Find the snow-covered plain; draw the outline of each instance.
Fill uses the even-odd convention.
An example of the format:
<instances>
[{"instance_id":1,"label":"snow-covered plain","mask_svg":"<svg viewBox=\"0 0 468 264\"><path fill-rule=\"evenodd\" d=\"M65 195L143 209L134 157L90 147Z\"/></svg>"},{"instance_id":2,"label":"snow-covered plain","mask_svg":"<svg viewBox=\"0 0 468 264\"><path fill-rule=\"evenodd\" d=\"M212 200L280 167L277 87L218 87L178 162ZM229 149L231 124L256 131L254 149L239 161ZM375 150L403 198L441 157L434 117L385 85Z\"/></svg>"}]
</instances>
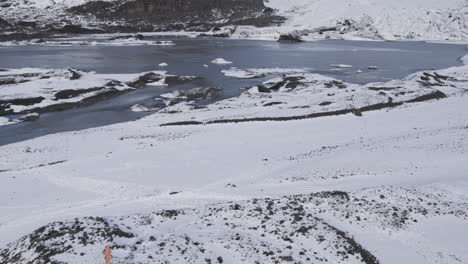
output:
<instances>
[{"instance_id":1,"label":"snow-covered plain","mask_svg":"<svg viewBox=\"0 0 468 264\"><path fill-rule=\"evenodd\" d=\"M74 132L56 134L0 147L1 210L0 223L0 260L4 262L41 261L64 261L68 263L92 263L101 258L104 245L112 246L114 263L151 263L168 261L172 263L253 263L297 262L303 263L464 263L468 261L466 250L468 226L468 116L466 112L468 81L468 65L437 71L418 72L401 80L363 85L350 84L316 74L293 73L267 81L244 91L240 97L226 100L201 108L182 102L137 121Z\"/></svg>"}]
</instances>

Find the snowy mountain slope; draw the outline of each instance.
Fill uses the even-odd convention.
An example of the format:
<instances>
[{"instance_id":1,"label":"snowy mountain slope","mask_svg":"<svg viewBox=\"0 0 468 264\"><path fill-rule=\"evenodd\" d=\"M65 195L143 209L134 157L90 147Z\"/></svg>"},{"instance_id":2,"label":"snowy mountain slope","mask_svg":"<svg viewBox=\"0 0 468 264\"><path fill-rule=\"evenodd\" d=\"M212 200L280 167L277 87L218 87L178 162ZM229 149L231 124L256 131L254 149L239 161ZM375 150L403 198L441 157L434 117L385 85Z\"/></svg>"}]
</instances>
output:
<instances>
[{"instance_id":1,"label":"snowy mountain slope","mask_svg":"<svg viewBox=\"0 0 468 264\"><path fill-rule=\"evenodd\" d=\"M451 0L445 1L427 0L396 1L378 0L269 0L264 2L269 7L279 10L279 14L289 19L278 29L274 29L262 35L261 30L247 29L238 33L249 36L254 34L258 38L273 38L282 33L288 33L294 30L307 30L301 33L315 32L303 39L324 38L329 37L351 39L384 39L388 40L405 39L430 40L466 40L468 35L467 13L468 5L466 0ZM337 29L320 33L320 28Z\"/></svg>"},{"instance_id":2,"label":"snowy mountain slope","mask_svg":"<svg viewBox=\"0 0 468 264\"><path fill-rule=\"evenodd\" d=\"M308 40L328 38L394 40L468 40L468 5L466 0L429 1L417 0L412 1L360 0L264 0L265 5L277 10L277 15L287 18L285 22L277 28L266 25L277 23L268 18L259 18L258 10L251 9L250 17L240 21L226 19L227 15L238 11L232 10L226 10L225 14L218 18L220 26L232 23L237 23L241 25L234 34L234 38L248 38L277 40L280 35L292 33L301 36L303 40ZM35 21L40 24L57 27L69 24L76 24L91 28L102 28L109 31L111 26L134 26L139 24L140 30L176 30L172 27L162 26L161 21L151 17L150 13L134 17L127 15L113 19L111 17L97 18L89 12L76 12L72 14L66 11L71 7L92 2L84 0L34 0L30 1L22 0L7 0L8 7L0 9L0 16L8 22ZM176 29L189 28L194 20L188 20L183 17L191 14L181 13L179 18L172 17L171 24L178 21L185 26ZM216 17L216 12L207 9L206 15ZM121 4L126 1L105 0L107 2ZM128 19L135 20L128 25ZM258 28L254 25L266 26ZM155 21L146 21L150 18ZM191 16L199 16L198 13Z\"/></svg>"},{"instance_id":3,"label":"snowy mountain slope","mask_svg":"<svg viewBox=\"0 0 468 264\"><path fill-rule=\"evenodd\" d=\"M262 12L265 7L262 0L224 0L220 1L212 0L172 1L119 0L94 1L84 0L62 0L58 1L50 0L40 1L8 0L0 10L0 16L12 25L7 30L25 33L36 33L40 32L47 33L91 33L89 29L101 32L170 31L190 30L195 31L206 31L212 28L234 24L269 25L275 24L283 18ZM62 27L67 25L79 26L85 30L76 29L71 31Z\"/></svg>"}]
</instances>

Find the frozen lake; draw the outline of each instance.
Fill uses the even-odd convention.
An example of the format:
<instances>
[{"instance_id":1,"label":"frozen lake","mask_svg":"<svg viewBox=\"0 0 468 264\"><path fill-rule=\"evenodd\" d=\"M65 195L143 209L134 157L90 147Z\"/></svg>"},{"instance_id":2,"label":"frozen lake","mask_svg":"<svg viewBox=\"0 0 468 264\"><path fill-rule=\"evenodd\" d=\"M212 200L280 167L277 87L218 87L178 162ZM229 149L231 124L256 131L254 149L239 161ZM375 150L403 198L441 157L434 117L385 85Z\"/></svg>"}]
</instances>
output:
<instances>
[{"instance_id":1,"label":"frozen lake","mask_svg":"<svg viewBox=\"0 0 468 264\"><path fill-rule=\"evenodd\" d=\"M171 74L199 76L203 78L185 87L207 86L223 88L216 100L239 95L239 88L254 85L273 76L267 76L262 79L252 79L242 80L224 76L220 71L229 67L248 68L305 68L310 72L326 75L349 82L362 84L401 78L419 70L441 69L462 64L458 59L466 53L466 48L462 45L426 43L422 42L367 42L331 40L315 42L289 43L220 39L197 39L177 37L166 38L158 37L158 40L173 40L175 46L42 46L38 45L24 46L0 47L0 68L21 68L25 67L58 68L70 67L102 73L133 73L165 69ZM152 104L156 96L182 87L152 87L141 89L86 107L58 112L42 114L38 120L0 127L0 146L11 143L57 132L77 130L120 122L135 120L147 114L132 112L129 107L137 103ZM209 62L220 57L234 63L229 65L216 65ZM338 70L330 66L332 64L346 64L354 67ZM158 63L168 63L168 67L160 68ZM379 70L368 70L368 66L377 66Z\"/></svg>"}]
</instances>

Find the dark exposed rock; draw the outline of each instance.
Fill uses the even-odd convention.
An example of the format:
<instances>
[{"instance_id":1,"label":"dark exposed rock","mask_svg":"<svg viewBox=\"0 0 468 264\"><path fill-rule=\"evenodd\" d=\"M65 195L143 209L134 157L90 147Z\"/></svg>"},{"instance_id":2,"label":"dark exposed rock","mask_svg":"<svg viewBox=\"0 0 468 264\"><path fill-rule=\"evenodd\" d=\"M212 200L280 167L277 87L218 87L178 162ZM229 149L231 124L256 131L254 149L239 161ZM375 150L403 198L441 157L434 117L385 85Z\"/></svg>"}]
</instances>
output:
<instances>
[{"instance_id":1,"label":"dark exposed rock","mask_svg":"<svg viewBox=\"0 0 468 264\"><path fill-rule=\"evenodd\" d=\"M164 78L164 77L158 74L151 72L150 72L141 76L136 80L132 82L127 83L128 86L135 88L140 88L144 87L149 83L155 82L159 81Z\"/></svg>"},{"instance_id":2,"label":"dark exposed rock","mask_svg":"<svg viewBox=\"0 0 468 264\"><path fill-rule=\"evenodd\" d=\"M108 39L111 40L126 39L130 39L143 40L144 38L144 36L140 34L135 34L137 35L129 35L113 37L114 38Z\"/></svg>"},{"instance_id":3,"label":"dark exposed rock","mask_svg":"<svg viewBox=\"0 0 468 264\"><path fill-rule=\"evenodd\" d=\"M0 100L0 116L13 113L12 110L9 110L9 106L12 105L18 105L27 106L36 104L41 102L46 98L42 97L34 97L30 98L23 98L4 100Z\"/></svg>"},{"instance_id":4,"label":"dark exposed rock","mask_svg":"<svg viewBox=\"0 0 468 264\"><path fill-rule=\"evenodd\" d=\"M448 76L441 75L435 72L433 74L426 72L425 71L421 77L420 75L420 80L418 80L419 83L426 87L440 86L444 86L446 85L444 81L445 81L451 78L452 77Z\"/></svg>"},{"instance_id":5,"label":"dark exposed rock","mask_svg":"<svg viewBox=\"0 0 468 264\"><path fill-rule=\"evenodd\" d=\"M368 87L369 90L378 91L391 91L393 90L403 88L400 86L396 86L398 87Z\"/></svg>"},{"instance_id":6,"label":"dark exposed rock","mask_svg":"<svg viewBox=\"0 0 468 264\"><path fill-rule=\"evenodd\" d=\"M338 87L336 88L342 89L347 88L347 85L342 82L334 80L332 81L327 82L323 85L327 88L329 88Z\"/></svg>"},{"instance_id":7,"label":"dark exposed rock","mask_svg":"<svg viewBox=\"0 0 468 264\"><path fill-rule=\"evenodd\" d=\"M10 24L6 21L4 19L0 18L0 28L4 28L10 26Z\"/></svg>"},{"instance_id":8,"label":"dark exposed rock","mask_svg":"<svg viewBox=\"0 0 468 264\"><path fill-rule=\"evenodd\" d=\"M337 28L335 27L324 27L319 29L319 34L323 34L324 32L328 32L337 31Z\"/></svg>"},{"instance_id":9,"label":"dark exposed rock","mask_svg":"<svg viewBox=\"0 0 468 264\"><path fill-rule=\"evenodd\" d=\"M191 76L169 76L165 77L165 83L170 86L184 84L189 83L197 79L199 79L199 77Z\"/></svg>"},{"instance_id":10,"label":"dark exposed rock","mask_svg":"<svg viewBox=\"0 0 468 264\"><path fill-rule=\"evenodd\" d=\"M284 34L280 35L278 41L287 42L302 42L301 36L297 34L289 33L291 34Z\"/></svg>"},{"instance_id":11,"label":"dark exposed rock","mask_svg":"<svg viewBox=\"0 0 468 264\"><path fill-rule=\"evenodd\" d=\"M220 89L216 88L208 87L196 87L198 88L194 88L185 90L178 90L173 93L177 97L181 97L185 98L189 100L198 99L206 99L213 98Z\"/></svg>"},{"instance_id":12,"label":"dark exposed rock","mask_svg":"<svg viewBox=\"0 0 468 264\"><path fill-rule=\"evenodd\" d=\"M70 8L69 10L71 13L82 14L94 14L98 16L106 15L110 12L112 7L114 7L114 4L110 2L104 1L89 1L88 3Z\"/></svg>"},{"instance_id":13,"label":"dark exposed rock","mask_svg":"<svg viewBox=\"0 0 468 264\"><path fill-rule=\"evenodd\" d=\"M322 191L324 192L320 192L311 194L311 196L321 198L325 198L342 199L348 201L350 200L350 196L347 192L341 191Z\"/></svg>"},{"instance_id":14,"label":"dark exposed rock","mask_svg":"<svg viewBox=\"0 0 468 264\"><path fill-rule=\"evenodd\" d=\"M198 36L203 37L211 37L226 38L231 36L236 31L237 27L235 27L223 28L215 27L210 30L211 31L204 33L202 33Z\"/></svg>"},{"instance_id":15,"label":"dark exposed rock","mask_svg":"<svg viewBox=\"0 0 468 264\"><path fill-rule=\"evenodd\" d=\"M269 7L265 7L262 11L262 14L268 14L270 15L275 13L277 11L274 9Z\"/></svg>"},{"instance_id":16,"label":"dark exposed rock","mask_svg":"<svg viewBox=\"0 0 468 264\"><path fill-rule=\"evenodd\" d=\"M66 25L61 28L56 30L60 33L73 34L88 34L99 33L103 33L103 31L98 29L91 29L83 27L79 25Z\"/></svg>"},{"instance_id":17,"label":"dark exposed rock","mask_svg":"<svg viewBox=\"0 0 468 264\"><path fill-rule=\"evenodd\" d=\"M85 1L84 4L72 7L66 10L71 16L82 16L93 21L92 29L76 25L70 24L60 28L56 27L68 21L61 15L42 22L28 21L19 22L14 25L16 33L0 35L0 41L23 40L38 38L50 37L55 34L81 34L104 33L125 33L167 31L181 31L181 30L202 32L226 26L239 25L250 25L261 27L281 24L286 18L274 14L274 10L266 8L262 0L193 0L189 1L175 0L131 0L127 1ZM232 34L232 30L217 31L205 34L214 37L226 37ZM0 28L14 27L5 21L0 19ZM35 34L29 33L34 28Z\"/></svg>"},{"instance_id":18,"label":"dark exposed rock","mask_svg":"<svg viewBox=\"0 0 468 264\"><path fill-rule=\"evenodd\" d=\"M81 78L82 76L81 74L76 71L72 69L68 69L68 70L71 74L72 75L68 78L71 80L77 80Z\"/></svg>"},{"instance_id":19,"label":"dark exposed rock","mask_svg":"<svg viewBox=\"0 0 468 264\"><path fill-rule=\"evenodd\" d=\"M272 86L268 87L268 89L272 91L276 91L280 89L281 88L287 88L294 89L298 87L303 85L303 80L305 80L306 79L302 76L287 76L289 77L284 77L278 82L273 84Z\"/></svg>"},{"instance_id":20,"label":"dark exposed rock","mask_svg":"<svg viewBox=\"0 0 468 264\"><path fill-rule=\"evenodd\" d=\"M79 96L79 95L95 91L98 91L103 89L103 87L95 87L97 88L83 89L74 89L62 90L56 93L55 96L55 100L58 100L67 99Z\"/></svg>"},{"instance_id":21,"label":"dark exposed rock","mask_svg":"<svg viewBox=\"0 0 468 264\"><path fill-rule=\"evenodd\" d=\"M95 95L87 97L79 102L74 102L58 103L53 105L49 105L44 107L38 107L23 111L19 112L23 114L32 113L41 113L57 111L61 111L65 110L84 106L88 105L119 95L126 93L129 90L120 90L110 87L99 87L95 88L92 88L92 91L98 91ZM0 101L0 116L2 115L13 114L13 111L9 109L9 104L16 105L33 105L40 102L46 98L40 97L36 98L25 98L10 100L6 100ZM64 99L71 98L90 91L89 89L85 90L67 90L63 93L59 93L59 97Z\"/></svg>"},{"instance_id":22,"label":"dark exposed rock","mask_svg":"<svg viewBox=\"0 0 468 264\"><path fill-rule=\"evenodd\" d=\"M24 40L39 39L47 37L52 33L48 32L43 32L31 33L17 32L13 32L15 33L4 34L0 34L0 41L15 41L13 40L19 41Z\"/></svg>"},{"instance_id":23,"label":"dark exposed rock","mask_svg":"<svg viewBox=\"0 0 468 264\"><path fill-rule=\"evenodd\" d=\"M270 89L269 90L266 86L262 85L258 85L257 88L258 86L258 91L262 93L269 93L271 92Z\"/></svg>"},{"instance_id":24,"label":"dark exposed rock","mask_svg":"<svg viewBox=\"0 0 468 264\"><path fill-rule=\"evenodd\" d=\"M35 28L37 25L37 23L33 21L21 21L16 24L21 27Z\"/></svg>"},{"instance_id":25,"label":"dark exposed rock","mask_svg":"<svg viewBox=\"0 0 468 264\"><path fill-rule=\"evenodd\" d=\"M437 90L433 92L426 95L420 96L416 98L410 100L407 102L420 102L432 100L441 99L448 97L443 93Z\"/></svg>"},{"instance_id":26,"label":"dark exposed rock","mask_svg":"<svg viewBox=\"0 0 468 264\"><path fill-rule=\"evenodd\" d=\"M193 125L202 125L203 123L204 122L194 121L183 121L179 122L176 122L163 124L161 125L162 127L167 126L176 126Z\"/></svg>"},{"instance_id":27,"label":"dark exposed rock","mask_svg":"<svg viewBox=\"0 0 468 264\"><path fill-rule=\"evenodd\" d=\"M264 106L273 106L274 105L283 104L283 102L270 102L263 105Z\"/></svg>"},{"instance_id":28,"label":"dark exposed rock","mask_svg":"<svg viewBox=\"0 0 468 264\"><path fill-rule=\"evenodd\" d=\"M222 1L216 0L195 0L189 1L175 0L171 1L159 0L135 0L123 4L118 7L114 15L124 17L130 20L136 18L140 19L143 18L153 22L160 22L179 21L188 16L194 16L205 19L209 19L215 16L210 10L217 9L222 13L226 12L226 16L229 12L235 11L237 13L230 15L237 17L241 17L252 12L261 12L265 7L262 0L236 0L238 1L226 0Z\"/></svg>"},{"instance_id":29,"label":"dark exposed rock","mask_svg":"<svg viewBox=\"0 0 468 264\"><path fill-rule=\"evenodd\" d=\"M118 1L114 2L94 1L70 8L68 11L75 14L84 15L89 15L91 14L104 21L114 20L115 21L124 21L128 24L133 25L135 30L143 31L142 27L146 27L146 31L160 30L164 31L185 30L208 31L210 28L228 25L245 25L266 26L281 23L285 18L272 14L275 13L265 7L262 0L193 0L189 1L175 0L170 1L162 0L136 0L132 1ZM226 35L220 33L219 37ZM220 17L224 19L220 23Z\"/></svg>"},{"instance_id":30,"label":"dark exposed rock","mask_svg":"<svg viewBox=\"0 0 468 264\"><path fill-rule=\"evenodd\" d=\"M0 81L0 86L2 85L6 85L22 83L26 82L29 80L25 80L13 78L1 78Z\"/></svg>"},{"instance_id":31,"label":"dark exposed rock","mask_svg":"<svg viewBox=\"0 0 468 264\"><path fill-rule=\"evenodd\" d=\"M171 218L176 217L181 213L183 212L176 210L164 210L158 213L158 214L164 217Z\"/></svg>"}]
</instances>

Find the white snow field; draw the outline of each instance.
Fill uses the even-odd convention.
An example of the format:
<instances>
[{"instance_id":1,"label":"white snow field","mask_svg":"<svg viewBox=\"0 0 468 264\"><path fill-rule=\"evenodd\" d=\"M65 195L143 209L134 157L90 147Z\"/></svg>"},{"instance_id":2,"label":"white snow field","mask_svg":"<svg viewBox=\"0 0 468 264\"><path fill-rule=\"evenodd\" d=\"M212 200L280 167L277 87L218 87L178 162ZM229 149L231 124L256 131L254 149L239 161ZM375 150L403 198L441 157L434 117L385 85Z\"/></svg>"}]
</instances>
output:
<instances>
[{"instance_id":1,"label":"white snow field","mask_svg":"<svg viewBox=\"0 0 468 264\"><path fill-rule=\"evenodd\" d=\"M419 263L467 263L468 221L468 118L467 111L468 65L438 71L419 72L401 80L363 85L350 84L316 74L292 73L245 90L240 97L221 101L201 109L190 103L180 103L136 121L80 131L55 134L0 147L0 249L0 262L10 263L62 261L66 263L94 263L103 257L103 249L108 244L113 250L113 263Z\"/></svg>"}]
</instances>

